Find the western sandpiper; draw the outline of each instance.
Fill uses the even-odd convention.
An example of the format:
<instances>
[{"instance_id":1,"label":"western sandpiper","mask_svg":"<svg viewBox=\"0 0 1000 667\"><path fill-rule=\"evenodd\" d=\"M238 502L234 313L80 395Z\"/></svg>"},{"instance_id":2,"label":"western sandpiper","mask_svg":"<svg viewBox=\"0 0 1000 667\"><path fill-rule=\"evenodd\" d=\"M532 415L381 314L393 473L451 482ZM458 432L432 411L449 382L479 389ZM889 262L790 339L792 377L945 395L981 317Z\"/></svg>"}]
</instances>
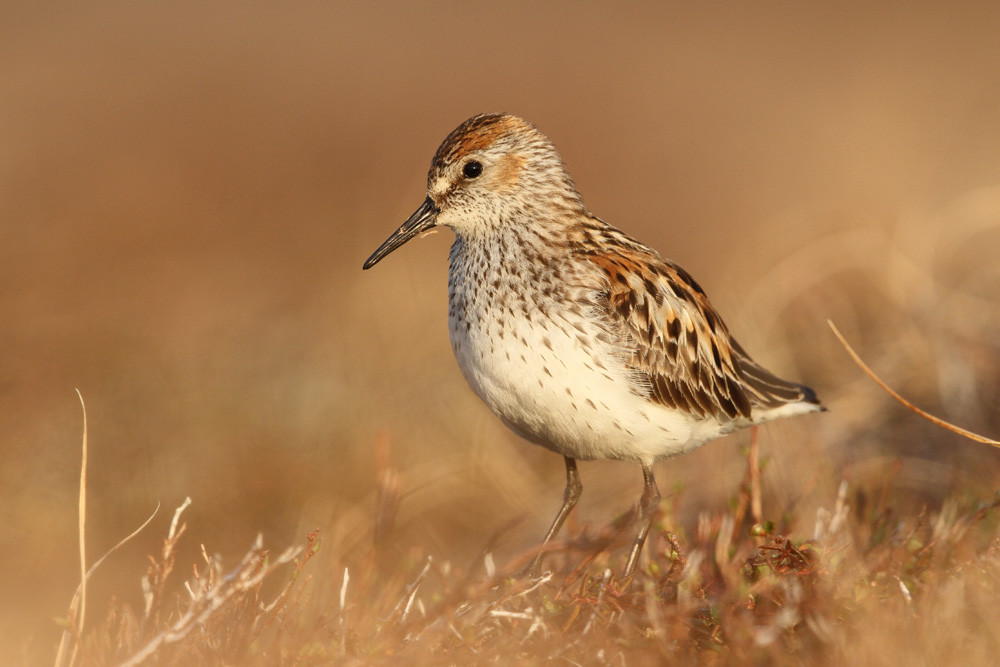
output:
<instances>
[{"instance_id":1,"label":"western sandpiper","mask_svg":"<svg viewBox=\"0 0 1000 667\"><path fill-rule=\"evenodd\" d=\"M611 459L634 461L643 468L644 488L639 502L640 524L622 578L631 577L660 499L653 472L655 461L689 451L738 428L823 409L811 388L781 379L754 362L736 341L695 280L679 266L588 211L552 142L530 123L509 114L481 114L467 120L446 137L431 161L425 202L363 263L366 270L416 235L438 226L451 227L456 237L450 251L449 298L449 337L460 369L473 390L505 424L522 437L564 456L567 478L564 501L542 544L552 541L582 492L576 460Z\"/></svg>"}]
</instances>

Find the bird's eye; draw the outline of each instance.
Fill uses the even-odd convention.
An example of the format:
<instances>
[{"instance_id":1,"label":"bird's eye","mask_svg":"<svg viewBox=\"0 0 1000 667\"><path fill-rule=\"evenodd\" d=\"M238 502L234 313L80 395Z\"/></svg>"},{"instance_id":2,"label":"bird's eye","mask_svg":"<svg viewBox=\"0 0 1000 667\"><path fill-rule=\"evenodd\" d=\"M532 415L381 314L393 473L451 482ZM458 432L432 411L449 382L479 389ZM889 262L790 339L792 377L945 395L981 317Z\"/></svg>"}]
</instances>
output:
<instances>
[{"instance_id":1,"label":"bird's eye","mask_svg":"<svg viewBox=\"0 0 1000 667\"><path fill-rule=\"evenodd\" d=\"M463 167L463 173L466 178L470 179L474 179L481 175L483 170L483 166L480 162L473 160L465 163Z\"/></svg>"}]
</instances>

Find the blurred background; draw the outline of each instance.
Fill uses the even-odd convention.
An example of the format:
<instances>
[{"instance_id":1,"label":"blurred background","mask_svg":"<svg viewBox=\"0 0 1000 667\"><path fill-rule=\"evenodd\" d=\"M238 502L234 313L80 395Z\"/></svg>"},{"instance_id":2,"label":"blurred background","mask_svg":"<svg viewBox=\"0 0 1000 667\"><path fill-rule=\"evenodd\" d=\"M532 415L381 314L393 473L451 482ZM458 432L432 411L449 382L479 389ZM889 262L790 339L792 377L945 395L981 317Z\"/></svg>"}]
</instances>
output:
<instances>
[{"instance_id":1,"label":"blurred background","mask_svg":"<svg viewBox=\"0 0 1000 667\"><path fill-rule=\"evenodd\" d=\"M199 545L237 560L261 531L267 544L281 549L319 527L333 585L335 559L371 544L380 468L399 488L398 513L386 515L386 549L466 563L492 542L501 559L536 544L561 501L564 473L561 458L511 436L467 388L451 355L447 334L447 231L411 243L367 273L360 264L422 201L429 158L450 129L475 112L504 110L522 115L553 138L592 211L679 262L700 281L749 352L780 375L813 385L832 411L763 428L765 513L795 507L788 521L807 538L816 506L831 504L841 478L885 491L903 508L938 507L947 496L990 497L1000 478L1000 453L936 429L897 406L858 371L826 327L831 317L881 375L920 405L995 438L1000 434L1000 261L1000 9L996 3L820 7L812 4L510 3L115 3L93 6L6 2L0 22L0 658L50 661L78 574L76 519L82 415L75 388L86 400L89 436L88 556L95 560L162 504L151 527L106 562L91 581L88 615L100 623L114 597L138 605L147 554L159 551L173 508L192 497L180 571L198 561ZM743 476L745 432L657 466L660 486L675 501L678 530L690 530L700 512L728 506ZM574 519L600 524L630 507L641 491L640 471L627 463L582 463L584 494Z\"/></svg>"}]
</instances>

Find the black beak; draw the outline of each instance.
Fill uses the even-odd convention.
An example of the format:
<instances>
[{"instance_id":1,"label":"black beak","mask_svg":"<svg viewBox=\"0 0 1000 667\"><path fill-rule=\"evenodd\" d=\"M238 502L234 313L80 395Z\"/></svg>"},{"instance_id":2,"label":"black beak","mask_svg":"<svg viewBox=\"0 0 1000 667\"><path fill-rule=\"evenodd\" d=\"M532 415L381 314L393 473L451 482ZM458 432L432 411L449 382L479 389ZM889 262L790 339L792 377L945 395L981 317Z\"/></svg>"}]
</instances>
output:
<instances>
[{"instance_id":1,"label":"black beak","mask_svg":"<svg viewBox=\"0 0 1000 667\"><path fill-rule=\"evenodd\" d=\"M439 211L429 196L414 213L366 260L363 266L365 270L372 267L387 255L408 241L422 232L436 226L436 218Z\"/></svg>"}]
</instances>

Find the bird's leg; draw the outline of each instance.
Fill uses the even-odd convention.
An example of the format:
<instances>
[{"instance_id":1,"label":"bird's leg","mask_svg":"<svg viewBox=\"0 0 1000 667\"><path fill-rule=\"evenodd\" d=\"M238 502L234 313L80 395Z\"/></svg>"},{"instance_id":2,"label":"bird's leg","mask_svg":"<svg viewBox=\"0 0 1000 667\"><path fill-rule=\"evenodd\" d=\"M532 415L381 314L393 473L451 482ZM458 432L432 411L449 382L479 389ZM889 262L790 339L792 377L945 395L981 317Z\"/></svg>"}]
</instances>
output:
<instances>
[{"instance_id":1,"label":"bird's leg","mask_svg":"<svg viewBox=\"0 0 1000 667\"><path fill-rule=\"evenodd\" d=\"M745 475L740 487L736 507L733 513L733 531L732 537L735 541L744 531L744 521L749 510L751 526L761 523L763 519L762 512L762 492L759 447L758 426L753 424L750 428L750 443L747 452L747 467Z\"/></svg>"},{"instance_id":2,"label":"bird's leg","mask_svg":"<svg viewBox=\"0 0 1000 667\"><path fill-rule=\"evenodd\" d=\"M631 577L639 558L640 553L656 515L656 509L659 504L661 497L655 481L651 465L643 464L644 488L639 504L640 516L639 514L640 529L631 550L622 579L627 580Z\"/></svg>"},{"instance_id":3,"label":"bird's leg","mask_svg":"<svg viewBox=\"0 0 1000 667\"><path fill-rule=\"evenodd\" d=\"M762 501L761 474L759 454L759 437L757 425L753 425L750 430L751 438L748 459L748 473L750 480L750 502L751 516L755 524L759 524L763 522Z\"/></svg>"},{"instance_id":4,"label":"bird's leg","mask_svg":"<svg viewBox=\"0 0 1000 667\"><path fill-rule=\"evenodd\" d=\"M582 492L582 485L579 478L575 459L564 456L567 480L564 495L564 502L540 546L543 547L549 543L559 531L568 515L576 504ZM529 574L535 574L539 571L542 558L545 552L542 548L526 571Z\"/></svg>"}]
</instances>

